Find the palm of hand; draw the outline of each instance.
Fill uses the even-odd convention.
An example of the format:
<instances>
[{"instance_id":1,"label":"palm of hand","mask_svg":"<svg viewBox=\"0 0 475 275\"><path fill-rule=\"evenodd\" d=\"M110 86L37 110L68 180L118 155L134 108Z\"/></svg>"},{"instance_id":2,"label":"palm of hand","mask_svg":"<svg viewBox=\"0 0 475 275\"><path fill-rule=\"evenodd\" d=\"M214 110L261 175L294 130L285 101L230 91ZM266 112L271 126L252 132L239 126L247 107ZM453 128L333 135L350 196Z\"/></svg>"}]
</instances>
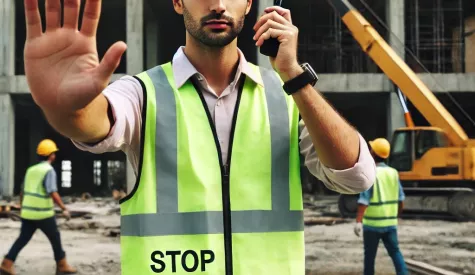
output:
<instances>
[{"instance_id":1,"label":"palm of hand","mask_svg":"<svg viewBox=\"0 0 475 275\"><path fill-rule=\"evenodd\" d=\"M72 30L67 30L61 29L54 32L45 34L44 36L28 41L25 45L25 69L29 86L31 87L33 97L38 104L43 107L59 107L71 110L76 110L81 108L89 102L98 94L98 90L102 90L104 87L95 81L94 70L99 64L94 38L84 36Z\"/></svg>"},{"instance_id":2,"label":"palm of hand","mask_svg":"<svg viewBox=\"0 0 475 275\"><path fill-rule=\"evenodd\" d=\"M63 111L72 112L77 111L85 107L95 99L108 84L113 73L119 64L121 57L127 46L122 42L115 43L107 52L100 63L96 48L96 32L100 15L101 1L86 1L81 32L77 29L80 4L80 0L72 0L64 1L64 25L60 27L59 20L61 13L60 0L46 0L46 32L43 33L37 0L25 0L25 11L27 23L27 39L25 44L24 55L26 77L34 100L43 110L59 113Z\"/></svg>"}]
</instances>

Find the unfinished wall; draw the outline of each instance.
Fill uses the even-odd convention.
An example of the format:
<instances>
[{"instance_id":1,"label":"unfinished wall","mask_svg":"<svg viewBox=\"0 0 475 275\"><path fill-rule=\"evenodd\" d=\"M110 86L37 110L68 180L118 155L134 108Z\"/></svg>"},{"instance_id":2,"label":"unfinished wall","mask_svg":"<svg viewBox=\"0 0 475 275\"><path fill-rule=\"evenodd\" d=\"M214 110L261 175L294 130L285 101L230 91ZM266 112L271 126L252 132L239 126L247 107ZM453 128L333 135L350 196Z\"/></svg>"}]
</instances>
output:
<instances>
[{"instance_id":1,"label":"unfinished wall","mask_svg":"<svg viewBox=\"0 0 475 275\"><path fill-rule=\"evenodd\" d=\"M464 0L453 0L449 1L439 0L406 0L406 14L405 18L406 22L406 45L409 49L417 58L413 57L409 51L406 55L406 59L414 71L421 73L427 71L433 73L460 73L464 71L462 60L464 60L464 48L465 48L463 36L459 30L464 26Z\"/></svg>"}]
</instances>

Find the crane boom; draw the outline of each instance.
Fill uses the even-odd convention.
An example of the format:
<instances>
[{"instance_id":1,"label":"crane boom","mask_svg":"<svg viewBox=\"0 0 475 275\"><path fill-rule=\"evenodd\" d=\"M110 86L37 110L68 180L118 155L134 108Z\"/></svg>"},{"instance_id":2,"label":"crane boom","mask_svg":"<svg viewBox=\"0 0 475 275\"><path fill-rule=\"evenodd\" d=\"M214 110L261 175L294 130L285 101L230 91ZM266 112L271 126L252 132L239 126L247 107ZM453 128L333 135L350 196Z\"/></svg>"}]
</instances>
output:
<instances>
[{"instance_id":1,"label":"crane boom","mask_svg":"<svg viewBox=\"0 0 475 275\"><path fill-rule=\"evenodd\" d=\"M445 131L452 145L459 146L464 146L468 140L468 136L459 124L455 119L421 80L385 41L379 34L359 12L346 0L326 0L332 5L361 47L381 69L401 90L432 126L440 128Z\"/></svg>"}]
</instances>

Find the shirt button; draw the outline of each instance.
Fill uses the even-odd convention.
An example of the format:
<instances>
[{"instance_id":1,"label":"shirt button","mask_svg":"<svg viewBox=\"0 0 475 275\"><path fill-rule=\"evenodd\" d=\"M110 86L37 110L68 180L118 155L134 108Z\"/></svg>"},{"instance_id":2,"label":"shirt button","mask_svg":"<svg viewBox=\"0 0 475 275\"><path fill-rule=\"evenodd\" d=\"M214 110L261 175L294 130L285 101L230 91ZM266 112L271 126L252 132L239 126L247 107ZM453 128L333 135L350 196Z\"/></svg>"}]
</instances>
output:
<instances>
[{"instance_id":1,"label":"shirt button","mask_svg":"<svg viewBox=\"0 0 475 275\"><path fill-rule=\"evenodd\" d=\"M217 102L217 106L220 106L222 102L222 101L220 98Z\"/></svg>"}]
</instances>

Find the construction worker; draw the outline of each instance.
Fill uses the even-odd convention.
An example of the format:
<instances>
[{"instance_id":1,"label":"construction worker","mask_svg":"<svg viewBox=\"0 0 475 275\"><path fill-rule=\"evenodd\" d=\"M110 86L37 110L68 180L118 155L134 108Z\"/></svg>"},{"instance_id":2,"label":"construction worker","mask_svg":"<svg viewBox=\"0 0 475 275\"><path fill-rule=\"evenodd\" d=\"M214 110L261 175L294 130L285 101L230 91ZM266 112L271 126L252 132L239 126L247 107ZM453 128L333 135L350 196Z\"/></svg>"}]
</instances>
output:
<instances>
[{"instance_id":1,"label":"construction worker","mask_svg":"<svg viewBox=\"0 0 475 275\"><path fill-rule=\"evenodd\" d=\"M403 203L405 196L399 178L397 170L385 164L385 160L390 156L390 144L385 138L379 138L369 142L372 155L377 166L376 171L376 182L371 188L364 192L360 193L358 201L358 208L356 221L356 225L354 231L357 236L361 236L361 231L363 231L364 248L364 275L371 275L375 274L374 269L377 250L380 240L382 240L386 249L394 264L397 275L403 275L408 274L408 272L403 256L399 248L397 232L398 219L403 209Z\"/></svg>"},{"instance_id":2,"label":"construction worker","mask_svg":"<svg viewBox=\"0 0 475 275\"><path fill-rule=\"evenodd\" d=\"M47 236L52 246L56 263L57 263L56 274L74 274L78 271L68 264L61 243L60 233L56 223L54 207L54 201L63 211L63 215L69 220L70 214L60 197L58 191L56 179L57 177L52 165L56 158L57 146L52 140L46 139L40 142L37 147L37 154L40 160L38 164L31 166L27 171L24 179L23 190L21 193L21 216L22 222L20 235L13 245L0 266L0 274L5 275L11 275L15 274L14 267L14 263L18 255L31 239L36 230L39 229Z\"/></svg>"},{"instance_id":3,"label":"construction worker","mask_svg":"<svg viewBox=\"0 0 475 275\"><path fill-rule=\"evenodd\" d=\"M300 65L297 61L298 29L292 23L290 11L276 6L267 8L254 26L256 46L261 47L265 41L275 37L280 43L277 56L269 58L275 70L262 68L249 63L237 46L237 37L253 4L253 0L172 0L175 12L183 16L186 30L186 45L178 49L172 61L133 76L126 76L108 86L109 81L127 47L123 42L114 43L99 64L96 48L96 31L100 15L101 1L85 1L84 14L80 32L78 28L79 0L64 1L64 14L58 0L47 0L46 30L43 34L37 1L29 0L25 2L27 25L27 39L25 49L26 76L35 102L42 108L50 124L58 131L71 139L78 148L95 153L123 150L127 155L137 176L137 182L128 185L127 196L121 200L121 274L198 274L252 275L259 274L292 275L305 273L304 232L299 153L303 155L306 167L329 188L339 192L356 194L369 188L374 182L375 166L366 143L359 133L338 114L315 88L317 77L309 65ZM303 126L299 128L299 112L303 119ZM64 23L60 25L61 13Z\"/></svg>"}]
</instances>

